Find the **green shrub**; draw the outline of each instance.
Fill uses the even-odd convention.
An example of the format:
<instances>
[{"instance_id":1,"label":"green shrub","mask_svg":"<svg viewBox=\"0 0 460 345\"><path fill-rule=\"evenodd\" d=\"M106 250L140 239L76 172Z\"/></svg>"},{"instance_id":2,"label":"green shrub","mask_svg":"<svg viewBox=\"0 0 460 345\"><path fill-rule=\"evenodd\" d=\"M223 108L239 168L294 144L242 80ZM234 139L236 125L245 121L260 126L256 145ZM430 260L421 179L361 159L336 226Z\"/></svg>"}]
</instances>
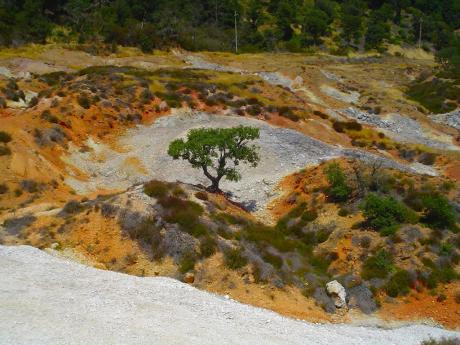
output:
<instances>
[{"instance_id":1,"label":"green shrub","mask_svg":"<svg viewBox=\"0 0 460 345\"><path fill-rule=\"evenodd\" d=\"M8 133L4 131L0 131L0 143L4 143L5 144L9 143L12 139L11 135Z\"/></svg>"},{"instance_id":2,"label":"green shrub","mask_svg":"<svg viewBox=\"0 0 460 345\"><path fill-rule=\"evenodd\" d=\"M350 212L347 208L341 207L338 212L338 215L341 217L345 217L349 215L350 213Z\"/></svg>"},{"instance_id":3,"label":"green shrub","mask_svg":"<svg viewBox=\"0 0 460 345\"><path fill-rule=\"evenodd\" d=\"M182 230L196 237L208 234L207 228L201 223L199 218L204 212L203 208L198 204L192 201L187 200L183 200L174 196L160 198L159 203L167 210L167 214L165 220L170 223L178 224Z\"/></svg>"},{"instance_id":4,"label":"green shrub","mask_svg":"<svg viewBox=\"0 0 460 345\"><path fill-rule=\"evenodd\" d=\"M267 252L262 255L263 259L274 267L278 269L280 269L281 268L283 264L283 260L280 256L271 254Z\"/></svg>"},{"instance_id":5,"label":"green shrub","mask_svg":"<svg viewBox=\"0 0 460 345\"><path fill-rule=\"evenodd\" d=\"M82 204L78 201L76 200L72 200L68 202L67 202L63 208L62 209L62 213L69 215L70 214L75 214L81 211L83 208Z\"/></svg>"},{"instance_id":6,"label":"green shrub","mask_svg":"<svg viewBox=\"0 0 460 345\"><path fill-rule=\"evenodd\" d=\"M457 219L457 215L453 207L449 202L447 198L439 194L433 194L431 195L427 195L422 198L423 214L422 220L433 228L438 229L453 228L456 224Z\"/></svg>"},{"instance_id":7,"label":"green shrub","mask_svg":"<svg viewBox=\"0 0 460 345\"><path fill-rule=\"evenodd\" d=\"M200 244L200 250L202 257L208 258L209 257L213 255L216 251L217 246L217 242L214 237L208 236L206 236L201 239Z\"/></svg>"},{"instance_id":8,"label":"green shrub","mask_svg":"<svg viewBox=\"0 0 460 345\"><path fill-rule=\"evenodd\" d=\"M48 110L44 110L46 111L43 111L40 117L43 120L47 121L51 123L58 123L58 118L56 116L52 115L50 111Z\"/></svg>"},{"instance_id":9,"label":"green shrub","mask_svg":"<svg viewBox=\"0 0 460 345\"><path fill-rule=\"evenodd\" d=\"M237 224L242 225L246 224L246 220L242 217L238 217L231 214L230 213L220 212L221 213L216 213L212 214L212 219L221 223L226 224L235 225Z\"/></svg>"},{"instance_id":10,"label":"green shrub","mask_svg":"<svg viewBox=\"0 0 460 345\"><path fill-rule=\"evenodd\" d=\"M89 99L87 95L82 95L84 94L77 96L77 101L80 106L85 109L89 109L91 106L91 100Z\"/></svg>"},{"instance_id":11,"label":"green shrub","mask_svg":"<svg viewBox=\"0 0 460 345\"><path fill-rule=\"evenodd\" d=\"M372 193L367 196L365 200L360 206L368 224L373 228L380 231L384 230L383 233L390 234L395 234L395 227L402 223L408 222L411 223L415 222L417 218L416 214L401 203L392 197L382 197Z\"/></svg>"},{"instance_id":12,"label":"green shrub","mask_svg":"<svg viewBox=\"0 0 460 345\"><path fill-rule=\"evenodd\" d=\"M347 183L346 177L341 167L336 163L332 163L326 167L325 171L327 179L329 183L329 187L327 188L326 192L331 199L336 202L341 202L345 201L350 197L351 193L351 189Z\"/></svg>"},{"instance_id":13,"label":"green shrub","mask_svg":"<svg viewBox=\"0 0 460 345\"><path fill-rule=\"evenodd\" d=\"M182 257L179 264L179 271L184 274L185 273L193 270L195 266L197 259L196 255L194 252L190 251L190 252L185 253Z\"/></svg>"},{"instance_id":14,"label":"green shrub","mask_svg":"<svg viewBox=\"0 0 460 345\"><path fill-rule=\"evenodd\" d=\"M390 253L382 249L374 255L366 260L363 265L361 275L363 279L368 280L374 278L379 278L383 279L387 277L394 269L393 259Z\"/></svg>"},{"instance_id":15,"label":"green shrub","mask_svg":"<svg viewBox=\"0 0 460 345\"><path fill-rule=\"evenodd\" d=\"M409 294L411 282L411 278L408 272L404 270L399 270L391 276L390 280L386 283L385 288L387 295L391 297L395 297Z\"/></svg>"},{"instance_id":16,"label":"green shrub","mask_svg":"<svg viewBox=\"0 0 460 345\"><path fill-rule=\"evenodd\" d=\"M227 267L231 269L238 269L246 265L247 261L246 257L243 256L243 252L241 248L233 248L235 249L230 249L225 251L224 254L224 262Z\"/></svg>"},{"instance_id":17,"label":"green shrub","mask_svg":"<svg viewBox=\"0 0 460 345\"><path fill-rule=\"evenodd\" d=\"M311 222L318 218L318 214L316 210L305 210L300 217L303 222Z\"/></svg>"},{"instance_id":18,"label":"green shrub","mask_svg":"<svg viewBox=\"0 0 460 345\"><path fill-rule=\"evenodd\" d=\"M247 226L242 230L242 237L249 241L254 243L260 248L270 245L282 252L286 252L293 251L299 246L299 241L294 240L289 238L282 232L276 229L266 226L262 224L258 224L254 223Z\"/></svg>"},{"instance_id":19,"label":"green shrub","mask_svg":"<svg viewBox=\"0 0 460 345\"><path fill-rule=\"evenodd\" d=\"M144 193L149 196L152 197L158 198L162 198L166 197L170 189L168 184L164 182L156 180L151 181L144 184Z\"/></svg>"}]
</instances>

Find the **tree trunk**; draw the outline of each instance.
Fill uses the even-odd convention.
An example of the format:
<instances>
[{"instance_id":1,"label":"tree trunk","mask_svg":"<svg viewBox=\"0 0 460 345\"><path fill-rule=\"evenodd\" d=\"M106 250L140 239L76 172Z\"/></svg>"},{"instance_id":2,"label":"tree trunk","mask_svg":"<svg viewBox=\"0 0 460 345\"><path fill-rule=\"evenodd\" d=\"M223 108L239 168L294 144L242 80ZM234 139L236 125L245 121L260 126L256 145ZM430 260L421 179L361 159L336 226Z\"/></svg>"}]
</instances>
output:
<instances>
[{"instance_id":1,"label":"tree trunk","mask_svg":"<svg viewBox=\"0 0 460 345\"><path fill-rule=\"evenodd\" d=\"M210 186L206 189L210 192L215 193L220 191L219 186L219 180L215 179L213 179L212 182L211 186Z\"/></svg>"},{"instance_id":2,"label":"tree trunk","mask_svg":"<svg viewBox=\"0 0 460 345\"><path fill-rule=\"evenodd\" d=\"M215 193L220 191L219 186L220 181L222 177L223 176L219 176L215 177L211 175L208 171L206 166L203 166L202 168L205 176L213 183L206 189L210 192Z\"/></svg>"}]
</instances>

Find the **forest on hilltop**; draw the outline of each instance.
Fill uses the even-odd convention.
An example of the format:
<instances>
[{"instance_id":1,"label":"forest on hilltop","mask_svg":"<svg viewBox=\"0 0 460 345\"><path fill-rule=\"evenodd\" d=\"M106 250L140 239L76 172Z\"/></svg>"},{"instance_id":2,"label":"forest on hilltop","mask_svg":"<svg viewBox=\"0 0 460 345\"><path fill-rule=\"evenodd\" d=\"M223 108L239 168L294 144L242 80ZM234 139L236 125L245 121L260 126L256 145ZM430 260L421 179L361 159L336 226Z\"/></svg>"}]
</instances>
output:
<instances>
[{"instance_id":1,"label":"forest on hilltop","mask_svg":"<svg viewBox=\"0 0 460 345\"><path fill-rule=\"evenodd\" d=\"M455 36L454 31L460 28L460 0L336 0L155 0L1 0L0 5L0 45L16 45L26 42L43 42L51 36L62 41L76 40L80 42L100 41L124 45L138 46L146 51L171 46L180 46L189 50L233 50L235 44L234 39L235 13L239 35L241 51L267 51L278 50L301 51L311 46L320 46L329 39L338 50L357 49L380 49L383 42L417 44L422 23L421 37L426 49L433 48L439 49L450 45Z\"/></svg>"},{"instance_id":2,"label":"forest on hilltop","mask_svg":"<svg viewBox=\"0 0 460 345\"><path fill-rule=\"evenodd\" d=\"M157 49L180 47L193 51L205 50L214 51L234 51L236 46L235 33L237 28L239 52L279 51L306 52L321 49L343 56L354 50L371 50L384 51L387 43L399 45L418 45L428 51L436 51L440 63L460 76L460 0L238 0L20 0L0 0L0 46L19 46L29 42L42 43L46 42L104 44L116 49L117 45L136 46L147 52Z\"/></svg>"}]
</instances>

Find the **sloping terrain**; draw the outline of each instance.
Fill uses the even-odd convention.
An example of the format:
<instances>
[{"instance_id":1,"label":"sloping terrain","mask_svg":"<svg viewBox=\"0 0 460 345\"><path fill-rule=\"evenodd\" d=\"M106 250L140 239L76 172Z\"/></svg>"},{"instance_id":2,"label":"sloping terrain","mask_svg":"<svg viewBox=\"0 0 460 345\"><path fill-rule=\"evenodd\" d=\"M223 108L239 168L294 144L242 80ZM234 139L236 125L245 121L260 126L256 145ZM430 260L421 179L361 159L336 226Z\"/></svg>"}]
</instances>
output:
<instances>
[{"instance_id":1,"label":"sloping terrain","mask_svg":"<svg viewBox=\"0 0 460 345\"><path fill-rule=\"evenodd\" d=\"M170 142L178 138L185 137L190 129L204 127L228 127L242 125L260 127L261 136L257 143L260 149L261 162L255 169L242 165L241 169L244 179L236 183L223 180L222 189L232 192L232 199L243 204L252 211L263 210L269 200L277 195L275 189L280 179L306 167L339 157L347 157L360 159L369 163L379 162L383 167L398 169L404 171L433 175L437 174L436 170L416 165L403 165L391 159L354 149L346 149L330 145L302 134L294 130L276 127L259 120L236 116L222 116L199 112L176 111L175 113L157 120L150 126L141 126L130 130L116 143L122 150L114 151L102 143L98 144L91 139L87 144L93 151L81 152L76 149L71 150L71 155L63 158L66 163L72 165L92 178L86 183L70 177L65 182L80 194L90 193L104 188L115 190L124 189L135 183L147 180L153 176L157 179L172 182L181 181L187 183L207 185L207 180L199 169L190 169L188 163L181 161L175 161L167 155L167 149ZM138 169L130 164L133 160L140 162Z\"/></svg>"},{"instance_id":2,"label":"sloping terrain","mask_svg":"<svg viewBox=\"0 0 460 345\"><path fill-rule=\"evenodd\" d=\"M460 259L459 242L460 178L459 133L455 126L458 112L428 116L423 108L405 95L407 85L434 62L385 56L346 58L292 54L193 54L185 52L145 54L130 48L103 57L55 46L33 46L25 49L0 51L0 242L9 245L26 244L41 248L52 248L64 255L93 266L139 276L167 276L192 284L196 287L292 317L313 321L348 322L373 315L379 320L427 321L453 329L460 327ZM201 172L166 155L169 143L197 127L228 127L244 124L260 128L260 165L254 169L241 165L242 180L237 183L222 182L223 194L209 193ZM327 284L335 281L343 287L347 298L336 304L336 295L327 290Z\"/></svg>"},{"instance_id":3,"label":"sloping terrain","mask_svg":"<svg viewBox=\"0 0 460 345\"><path fill-rule=\"evenodd\" d=\"M59 259L31 247L8 247L0 246L0 310L0 343L5 344L29 345L80 344L117 344L132 345L153 344L250 344L324 344L339 343L345 345L397 344L416 345L430 337L455 336L460 334L432 327L422 326L408 326L389 330L367 327L310 324L285 318L268 311L240 304L228 299L197 290L187 285L168 278L140 278L107 271L103 271Z\"/></svg>"}]
</instances>

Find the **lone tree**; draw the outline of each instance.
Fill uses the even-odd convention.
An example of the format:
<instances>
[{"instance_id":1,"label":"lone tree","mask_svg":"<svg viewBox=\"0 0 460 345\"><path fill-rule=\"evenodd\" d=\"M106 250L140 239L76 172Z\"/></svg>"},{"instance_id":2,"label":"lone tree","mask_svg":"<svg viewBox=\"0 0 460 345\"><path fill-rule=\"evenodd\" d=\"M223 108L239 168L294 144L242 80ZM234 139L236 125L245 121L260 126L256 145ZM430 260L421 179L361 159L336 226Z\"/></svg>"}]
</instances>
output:
<instances>
[{"instance_id":1,"label":"lone tree","mask_svg":"<svg viewBox=\"0 0 460 345\"><path fill-rule=\"evenodd\" d=\"M253 168L257 166L260 159L258 153L258 147L254 145L250 145L249 142L260 137L259 128L241 126L230 128L205 128L193 129L188 133L186 142L182 139L177 139L170 143L168 150L168 154L175 159L182 159L187 161L191 164L193 168L202 169L203 173L213 183L208 187L208 191L215 192L219 191L219 183L223 177L230 181L239 181L242 175L238 172L237 167L240 163L249 163Z\"/></svg>"}]
</instances>

